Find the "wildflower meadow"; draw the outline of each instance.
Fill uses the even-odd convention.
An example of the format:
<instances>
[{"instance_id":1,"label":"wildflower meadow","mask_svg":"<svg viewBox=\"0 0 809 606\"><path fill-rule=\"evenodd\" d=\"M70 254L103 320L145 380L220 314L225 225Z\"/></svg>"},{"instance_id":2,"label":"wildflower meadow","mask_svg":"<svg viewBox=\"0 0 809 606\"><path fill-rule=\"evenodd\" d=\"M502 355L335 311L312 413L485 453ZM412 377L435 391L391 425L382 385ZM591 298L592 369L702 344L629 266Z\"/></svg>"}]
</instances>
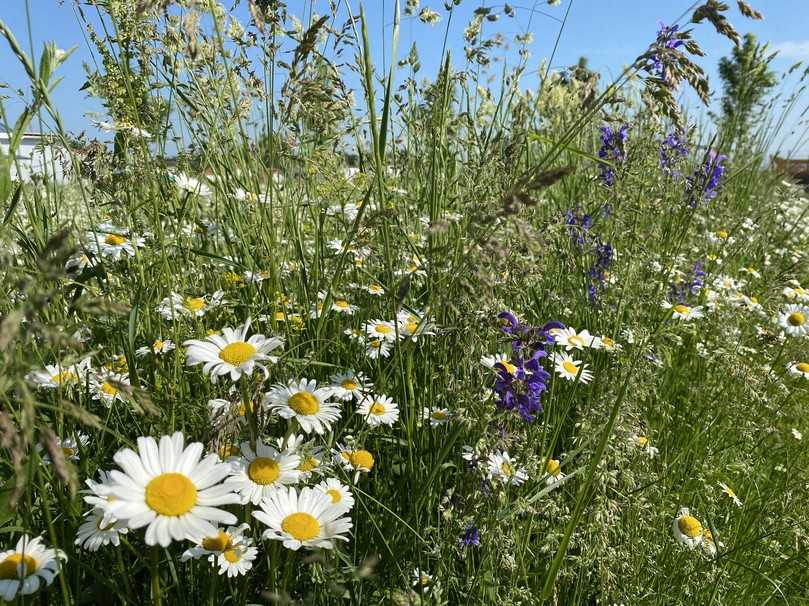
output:
<instances>
[{"instance_id":1,"label":"wildflower meadow","mask_svg":"<svg viewBox=\"0 0 809 606\"><path fill-rule=\"evenodd\" d=\"M3 70L23 74L26 86L0 88L0 123L11 137L0 166L0 602L11 604L254 605L809 605L809 195L797 179L770 162L788 123L805 143L807 68L776 72L773 52L744 32L768 7L703 0L679 15L659 1L662 22L619 73L597 73L584 60L564 68L531 52L536 18L554 19L556 42L564 39L573 1L491 3L468 0L136 0L65 0L83 35L85 82L61 77L79 50L31 43L29 30L12 31L0 13ZM81 131L66 124L55 94L68 86L101 108ZM42 132L48 160L38 173L24 178L18 149L29 131ZM8 0L37 23L55 0ZM720 60L724 87L708 78L702 65ZM384 3L387 28L383 33L367 17ZM422 68L428 42L435 71ZM405 29L413 32L413 45L399 44Z\"/></svg>"}]
</instances>

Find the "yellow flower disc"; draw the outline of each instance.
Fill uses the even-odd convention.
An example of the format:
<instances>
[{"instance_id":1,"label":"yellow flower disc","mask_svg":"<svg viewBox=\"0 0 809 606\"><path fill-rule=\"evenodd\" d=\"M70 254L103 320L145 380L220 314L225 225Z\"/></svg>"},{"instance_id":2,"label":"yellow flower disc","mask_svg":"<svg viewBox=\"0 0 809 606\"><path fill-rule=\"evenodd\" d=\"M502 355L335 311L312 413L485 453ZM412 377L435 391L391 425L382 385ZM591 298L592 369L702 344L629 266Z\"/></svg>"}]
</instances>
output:
<instances>
[{"instance_id":1,"label":"yellow flower disc","mask_svg":"<svg viewBox=\"0 0 809 606\"><path fill-rule=\"evenodd\" d=\"M320 524L316 518L309 514L304 512L298 512L285 517L281 524L282 530L298 541L305 541L310 540L318 536L320 532Z\"/></svg>"},{"instance_id":2,"label":"yellow flower disc","mask_svg":"<svg viewBox=\"0 0 809 606\"><path fill-rule=\"evenodd\" d=\"M237 367L250 360L257 351L253 345L242 341L236 341L225 346L218 354L220 359L227 363Z\"/></svg>"},{"instance_id":3,"label":"yellow flower disc","mask_svg":"<svg viewBox=\"0 0 809 606\"><path fill-rule=\"evenodd\" d=\"M178 473L164 473L154 478L147 484L145 494L145 502L151 509L161 515L170 516L180 516L186 514L195 506L197 498L197 489L193 482L185 475Z\"/></svg>"},{"instance_id":4,"label":"yellow flower disc","mask_svg":"<svg viewBox=\"0 0 809 606\"><path fill-rule=\"evenodd\" d=\"M258 457L251 462L248 468L248 475L253 482L260 485L269 485L273 483L279 478L281 471L279 465L274 459L262 457Z\"/></svg>"},{"instance_id":5,"label":"yellow flower disc","mask_svg":"<svg viewBox=\"0 0 809 606\"><path fill-rule=\"evenodd\" d=\"M306 416L317 414L320 409L320 403L313 393L302 391L291 396L288 401L288 406L298 414Z\"/></svg>"},{"instance_id":6,"label":"yellow flower disc","mask_svg":"<svg viewBox=\"0 0 809 606\"><path fill-rule=\"evenodd\" d=\"M0 580L19 580L35 573L37 569L37 563L32 556L15 553L3 560L0 564Z\"/></svg>"}]
</instances>

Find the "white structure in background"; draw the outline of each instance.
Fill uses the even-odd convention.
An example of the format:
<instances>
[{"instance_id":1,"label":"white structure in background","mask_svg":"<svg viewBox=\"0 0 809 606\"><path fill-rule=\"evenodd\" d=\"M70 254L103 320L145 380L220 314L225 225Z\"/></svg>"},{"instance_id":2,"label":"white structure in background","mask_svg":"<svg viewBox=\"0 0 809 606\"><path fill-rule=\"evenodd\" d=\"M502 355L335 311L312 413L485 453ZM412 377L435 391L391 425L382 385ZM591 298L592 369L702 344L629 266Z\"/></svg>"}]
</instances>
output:
<instances>
[{"instance_id":1,"label":"white structure in background","mask_svg":"<svg viewBox=\"0 0 809 606\"><path fill-rule=\"evenodd\" d=\"M58 182L64 182L65 177L62 163L66 157L61 146L57 143L50 142L47 137L37 133L25 133L22 138L15 154L16 158L11 159L11 178L16 180L29 181L33 175L47 175ZM9 154L9 146L11 137L10 133L0 131L0 150L5 154Z\"/></svg>"}]
</instances>

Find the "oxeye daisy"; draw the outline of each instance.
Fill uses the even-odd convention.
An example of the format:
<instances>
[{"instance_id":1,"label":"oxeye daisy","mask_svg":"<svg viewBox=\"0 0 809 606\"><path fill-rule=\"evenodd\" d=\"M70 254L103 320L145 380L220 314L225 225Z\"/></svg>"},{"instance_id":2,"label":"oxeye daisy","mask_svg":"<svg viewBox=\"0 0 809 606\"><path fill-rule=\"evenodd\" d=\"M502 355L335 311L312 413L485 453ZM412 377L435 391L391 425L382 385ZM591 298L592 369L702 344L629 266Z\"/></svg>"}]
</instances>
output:
<instances>
[{"instance_id":1,"label":"oxeye daisy","mask_svg":"<svg viewBox=\"0 0 809 606\"><path fill-rule=\"evenodd\" d=\"M688 508L682 507L675 518L672 525L673 531L676 539L687 546L692 549L700 544L703 540L703 528L701 522L691 514Z\"/></svg>"},{"instance_id":2,"label":"oxeye daisy","mask_svg":"<svg viewBox=\"0 0 809 606\"><path fill-rule=\"evenodd\" d=\"M784 308L779 317L779 324L789 336L802 336L809 333L809 307L801 305L789 305Z\"/></svg>"},{"instance_id":3,"label":"oxeye daisy","mask_svg":"<svg viewBox=\"0 0 809 606\"><path fill-rule=\"evenodd\" d=\"M261 511L253 511L253 516L268 527L261 536L265 539L280 540L287 549L296 550L303 547L310 549L317 548L331 549L336 539L348 541L346 535L352 527L351 518L343 517L344 511L333 504L331 496L314 488L304 487L299 494L293 486L286 489L280 489L261 502Z\"/></svg>"},{"instance_id":4,"label":"oxeye daisy","mask_svg":"<svg viewBox=\"0 0 809 606\"><path fill-rule=\"evenodd\" d=\"M792 362L787 366L788 371L792 376L797 377L801 377L805 379L809 379L809 362Z\"/></svg>"},{"instance_id":5,"label":"oxeye daisy","mask_svg":"<svg viewBox=\"0 0 809 606\"><path fill-rule=\"evenodd\" d=\"M345 485L335 478L329 478L319 483L315 488L320 491L329 496L334 507L340 509L346 513L352 509L354 504L354 499L349 488Z\"/></svg>"},{"instance_id":6,"label":"oxeye daisy","mask_svg":"<svg viewBox=\"0 0 809 606\"><path fill-rule=\"evenodd\" d=\"M793 300L805 303L809 303L809 289L802 288L799 283L795 283L791 286L783 288L782 294L789 300Z\"/></svg>"},{"instance_id":7,"label":"oxeye daisy","mask_svg":"<svg viewBox=\"0 0 809 606\"><path fill-rule=\"evenodd\" d=\"M367 322L363 325L363 329L369 340L378 340L392 342L396 340L397 336L397 331L393 322L378 319Z\"/></svg>"},{"instance_id":8,"label":"oxeye daisy","mask_svg":"<svg viewBox=\"0 0 809 606\"><path fill-rule=\"evenodd\" d=\"M89 436L80 432L65 438L57 438L56 446L62 453L65 460L77 462L80 458L80 451L86 447L90 440ZM47 453L42 454L42 463L47 464L52 463L50 455ZM40 442L36 448L38 452L42 452L43 448Z\"/></svg>"},{"instance_id":9,"label":"oxeye daisy","mask_svg":"<svg viewBox=\"0 0 809 606\"><path fill-rule=\"evenodd\" d=\"M514 374L518 367L511 363L508 355L504 353L498 353L491 356L485 355L481 357L480 362L485 367L497 372L500 367L510 374Z\"/></svg>"},{"instance_id":10,"label":"oxeye daisy","mask_svg":"<svg viewBox=\"0 0 809 606\"><path fill-rule=\"evenodd\" d=\"M131 385L127 374L123 374L112 372L102 372L92 379L90 385L93 394L92 399L99 401L109 408L114 401L123 401L128 393L131 391Z\"/></svg>"},{"instance_id":11,"label":"oxeye daisy","mask_svg":"<svg viewBox=\"0 0 809 606\"><path fill-rule=\"evenodd\" d=\"M120 543L120 536L129 533L125 522L111 518L105 514L104 510L100 508L94 508L87 513L86 521L79 527L74 544L87 551L94 552L103 546L112 545L117 547Z\"/></svg>"},{"instance_id":12,"label":"oxeye daisy","mask_svg":"<svg viewBox=\"0 0 809 606\"><path fill-rule=\"evenodd\" d=\"M702 533L703 539L701 544L704 552L710 557L715 557L718 551L717 546L724 547L723 542L715 540L713 534L709 528L704 528Z\"/></svg>"},{"instance_id":13,"label":"oxeye daisy","mask_svg":"<svg viewBox=\"0 0 809 606\"><path fill-rule=\"evenodd\" d=\"M182 173L170 175L169 176L174 182L175 186L179 189L186 192L204 197L208 197L212 194L210 187L196 178Z\"/></svg>"},{"instance_id":14,"label":"oxeye daisy","mask_svg":"<svg viewBox=\"0 0 809 606\"><path fill-rule=\"evenodd\" d=\"M366 355L371 359L386 358L390 355L391 348L392 346L390 341L383 339L369 339L365 344L366 349L365 350Z\"/></svg>"},{"instance_id":15,"label":"oxeye daisy","mask_svg":"<svg viewBox=\"0 0 809 606\"><path fill-rule=\"evenodd\" d=\"M299 480L300 474L297 468L300 463L300 457L287 451L281 452L274 447L257 440L255 452L250 446L249 442L243 442L240 447L241 456L231 461L232 472L225 482L234 491L240 494L243 504L251 503L255 505L278 488L288 484L296 484Z\"/></svg>"},{"instance_id":16,"label":"oxeye daisy","mask_svg":"<svg viewBox=\"0 0 809 606\"><path fill-rule=\"evenodd\" d=\"M330 387L317 388L317 381L304 379L297 381L291 379L287 385L276 385L265 396L264 404L272 411L287 419L295 419L305 433L313 433L322 434L331 429L332 424L340 418L340 409L337 403L329 401L333 393Z\"/></svg>"},{"instance_id":17,"label":"oxeye daisy","mask_svg":"<svg viewBox=\"0 0 809 606\"><path fill-rule=\"evenodd\" d=\"M566 354L554 353L551 358L555 365L555 370L558 375L566 380L575 381L577 380L586 385L593 377L592 373L588 370L587 365L582 363L582 361L574 360L570 355Z\"/></svg>"},{"instance_id":18,"label":"oxeye daisy","mask_svg":"<svg viewBox=\"0 0 809 606\"><path fill-rule=\"evenodd\" d=\"M730 498L737 507L742 507L743 503L732 488L727 485L727 484L720 482L719 485L723 494Z\"/></svg>"},{"instance_id":19,"label":"oxeye daisy","mask_svg":"<svg viewBox=\"0 0 809 606\"><path fill-rule=\"evenodd\" d=\"M345 470L350 472L354 472L354 482L356 483L361 473L370 473L376 462L372 453L364 449L358 449L338 444L334 451L334 457L335 463L342 465Z\"/></svg>"},{"instance_id":20,"label":"oxeye daisy","mask_svg":"<svg viewBox=\"0 0 809 606\"><path fill-rule=\"evenodd\" d=\"M506 451L496 451L489 454L487 461L487 476L490 480L495 479L504 484L511 485L519 485L528 479L528 474L521 468L517 467L515 462Z\"/></svg>"},{"instance_id":21,"label":"oxeye daisy","mask_svg":"<svg viewBox=\"0 0 809 606\"><path fill-rule=\"evenodd\" d=\"M229 486L221 483L230 472L230 466L220 462L218 455L210 454L201 459L203 452L203 444L196 442L184 447L184 437L180 431L170 435L161 436L159 443L150 437L141 437L137 439L138 453L128 448L119 451L113 458L123 471L114 470L109 473L113 481L108 499L107 512L116 518L126 521L128 528L135 529L146 526L145 544L168 546L172 540L194 540L201 536L216 535L216 527L212 523L235 524L236 516L215 506L240 503L241 499Z\"/></svg>"},{"instance_id":22,"label":"oxeye daisy","mask_svg":"<svg viewBox=\"0 0 809 606\"><path fill-rule=\"evenodd\" d=\"M587 347L591 347L593 343L594 337L585 329L579 333L572 326L554 331L553 336L555 343L565 348L566 351L573 349L581 350Z\"/></svg>"},{"instance_id":23,"label":"oxeye daisy","mask_svg":"<svg viewBox=\"0 0 809 606\"><path fill-rule=\"evenodd\" d=\"M245 574L251 569L258 552L249 536L245 536L245 532L251 527L246 523L236 526L230 526L224 529L219 528L215 534L198 538L195 546L185 551L181 557L181 561L187 561L193 559L206 558L208 562L219 566L219 574L234 577Z\"/></svg>"},{"instance_id":24,"label":"oxeye daisy","mask_svg":"<svg viewBox=\"0 0 809 606\"><path fill-rule=\"evenodd\" d=\"M330 387L333 392L333 397L345 401L352 399L361 400L372 389L373 384L363 372L355 372L352 368L347 371L333 375L331 379Z\"/></svg>"},{"instance_id":25,"label":"oxeye daisy","mask_svg":"<svg viewBox=\"0 0 809 606\"><path fill-rule=\"evenodd\" d=\"M278 358L267 354L283 346L283 339L279 337L268 338L261 334L256 334L246 338L250 322L249 318L243 325L234 329L227 327L223 328L222 335L212 335L203 340L189 340L184 343L186 350L186 365L193 366L204 363L203 374L210 375L212 382L216 382L219 376L229 375L232 381L236 381L243 375L250 376L256 367L260 368L266 376L268 374L264 363L276 363Z\"/></svg>"},{"instance_id":26,"label":"oxeye daisy","mask_svg":"<svg viewBox=\"0 0 809 606\"><path fill-rule=\"evenodd\" d=\"M159 355L166 353L175 349L174 343L170 340L157 339L149 346L144 346L136 350L136 356L141 358L150 354Z\"/></svg>"},{"instance_id":27,"label":"oxeye daisy","mask_svg":"<svg viewBox=\"0 0 809 606\"><path fill-rule=\"evenodd\" d=\"M163 299L156 309L159 314L167 320L171 320L185 317L188 318L197 318L202 317L213 309L225 304L227 302L224 298L224 291L219 290L209 297L205 295L200 296L182 295L173 292L167 297Z\"/></svg>"},{"instance_id":28,"label":"oxeye daisy","mask_svg":"<svg viewBox=\"0 0 809 606\"><path fill-rule=\"evenodd\" d=\"M366 292L373 296L382 296L385 291L383 287L377 283L371 283L365 287Z\"/></svg>"},{"instance_id":29,"label":"oxeye daisy","mask_svg":"<svg viewBox=\"0 0 809 606\"><path fill-rule=\"evenodd\" d=\"M433 581L433 576L417 567L413 571L412 575L413 579L412 584L415 589L421 592L427 592Z\"/></svg>"},{"instance_id":30,"label":"oxeye daisy","mask_svg":"<svg viewBox=\"0 0 809 606\"><path fill-rule=\"evenodd\" d=\"M561 470L561 465L559 460L551 458L546 461L544 477L547 486L553 486L561 482L565 478L565 474Z\"/></svg>"},{"instance_id":31,"label":"oxeye daisy","mask_svg":"<svg viewBox=\"0 0 809 606\"><path fill-rule=\"evenodd\" d=\"M313 474L320 474L324 472L329 465L324 464L323 455L326 449L321 446L302 447L299 454L301 460L297 468L300 474L301 481L308 480Z\"/></svg>"},{"instance_id":32,"label":"oxeye daisy","mask_svg":"<svg viewBox=\"0 0 809 606\"><path fill-rule=\"evenodd\" d=\"M400 337L404 339L409 339L417 343L419 337L434 335L434 327L429 321L423 312L416 312L403 311L398 314L397 321Z\"/></svg>"},{"instance_id":33,"label":"oxeye daisy","mask_svg":"<svg viewBox=\"0 0 809 606\"><path fill-rule=\"evenodd\" d=\"M635 445L639 447L647 453L650 459L652 459L657 456L659 452L658 448L654 447L651 443L648 437L643 435L636 435L632 437L631 442Z\"/></svg>"},{"instance_id":34,"label":"oxeye daisy","mask_svg":"<svg viewBox=\"0 0 809 606\"><path fill-rule=\"evenodd\" d=\"M702 307L698 306L692 307L681 303L673 304L665 300L661 305L665 309L672 310L672 318L687 321L703 317Z\"/></svg>"},{"instance_id":35,"label":"oxeye daisy","mask_svg":"<svg viewBox=\"0 0 809 606\"><path fill-rule=\"evenodd\" d=\"M357 414L361 415L371 427L376 427L382 424L392 426L399 419L399 410L398 406L389 396L383 395L368 395L359 404L357 410Z\"/></svg>"},{"instance_id":36,"label":"oxeye daisy","mask_svg":"<svg viewBox=\"0 0 809 606\"><path fill-rule=\"evenodd\" d=\"M359 309L358 306L352 304L346 299L342 297L335 297L332 299L331 308L332 310L346 315L352 315Z\"/></svg>"},{"instance_id":37,"label":"oxeye daisy","mask_svg":"<svg viewBox=\"0 0 809 606\"><path fill-rule=\"evenodd\" d=\"M67 557L64 552L58 549L51 549L44 546L40 537L31 538L27 535L23 535L17 542L14 549L0 552L0 598L7 602L11 602L18 595L28 595L34 593L42 586L50 585L60 570L62 562L67 562Z\"/></svg>"},{"instance_id":38,"label":"oxeye daisy","mask_svg":"<svg viewBox=\"0 0 809 606\"><path fill-rule=\"evenodd\" d=\"M121 230L111 229L112 230L97 233L92 231L88 233L86 239L87 246L91 251L111 260L116 261L123 257L133 257L135 254L135 249L144 246L144 238L130 238L126 232Z\"/></svg>"},{"instance_id":39,"label":"oxeye daisy","mask_svg":"<svg viewBox=\"0 0 809 606\"><path fill-rule=\"evenodd\" d=\"M434 427L448 423L451 413L448 408L434 407L423 407L422 417L425 421L429 421L430 426Z\"/></svg>"},{"instance_id":40,"label":"oxeye daisy","mask_svg":"<svg viewBox=\"0 0 809 606\"><path fill-rule=\"evenodd\" d=\"M214 427L221 428L233 428L245 424L247 412L256 413L256 406L253 400L233 402L229 400L216 398L208 401L211 423Z\"/></svg>"},{"instance_id":41,"label":"oxeye daisy","mask_svg":"<svg viewBox=\"0 0 809 606\"><path fill-rule=\"evenodd\" d=\"M59 364L53 365L47 365L44 369L33 371L27 374L25 378L30 382L40 388L51 389L62 388L73 385L80 385L86 378L90 370L90 359L86 358L77 363L64 367Z\"/></svg>"},{"instance_id":42,"label":"oxeye daisy","mask_svg":"<svg viewBox=\"0 0 809 606\"><path fill-rule=\"evenodd\" d=\"M613 339L605 334L599 337L594 337L590 346L594 349L605 350L609 352L614 352L622 350L622 346Z\"/></svg>"}]
</instances>

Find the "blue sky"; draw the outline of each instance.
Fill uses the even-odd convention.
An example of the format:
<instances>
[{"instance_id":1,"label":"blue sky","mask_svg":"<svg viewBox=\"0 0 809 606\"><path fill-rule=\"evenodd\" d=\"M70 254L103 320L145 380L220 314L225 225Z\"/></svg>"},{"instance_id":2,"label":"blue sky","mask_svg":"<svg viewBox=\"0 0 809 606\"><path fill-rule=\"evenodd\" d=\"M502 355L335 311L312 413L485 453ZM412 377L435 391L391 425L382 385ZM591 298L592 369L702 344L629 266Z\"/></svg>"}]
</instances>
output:
<instances>
[{"instance_id":1,"label":"blue sky","mask_svg":"<svg viewBox=\"0 0 809 606\"><path fill-rule=\"evenodd\" d=\"M582 54L589 58L591 67L602 72L608 80L644 50L655 34L659 19L670 24L691 6L693 2L681 0L563 0L558 6L550 7L542 0L511 0L517 14L514 19L504 18L485 27L501 32L508 39L529 29L535 35L529 67L536 71L541 59L551 56L564 12L570 7L569 17L552 63L553 68L573 64ZM32 12L32 39L34 48L38 50L45 41L53 40L61 49L78 45L77 51L61 69L64 80L54 96L68 128L74 131L89 130L95 136L85 114L99 111L99 105L78 90L85 80L82 62L92 63L92 52L86 41L71 0L27 0ZM741 33L750 31L782 52L782 57L776 60L775 67L784 71L797 60L809 60L809 3L804 0L752 0L752 4L765 14L765 21L757 22L742 18L733 8L732 21ZM418 44L422 65L421 76L434 75L437 70L447 19L442 0L422 0L422 6L428 6L442 13L442 22L431 28L414 19L405 20L400 35L400 55L405 55L414 41ZM373 46L378 50L389 47L394 0L365 0ZM714 33L708 24L696 26L696 35L707 55L700 61L711 79L712 90L719 87L716 65L720 57L730 52L730 43ZM500 1L465 0L452 17L448 39L453 55L461 62L463 54L462 33L475 8L482 5L501 6ZM27 50L29 42L24 0L0 0L0 18L6 22ZM0 79L17 88L25 85L24 75L4 41L0 41ZM326 11L327 0L314 0L315 10ZM14 115L22 107L18 102L8 102L8 108ZM310 6L303 0L290 0L289 6ZM506 60L514 61L514 54L505 53ZM686 101L696 109L696 103L689 96ZM382 54L378 51L377 64L382 63ZM243 6L236 10L241 15L246 14ZM356 8L359 0L350 0ZM225 0L227 7L233 0Z\"/></svg>"}]
</instances>

